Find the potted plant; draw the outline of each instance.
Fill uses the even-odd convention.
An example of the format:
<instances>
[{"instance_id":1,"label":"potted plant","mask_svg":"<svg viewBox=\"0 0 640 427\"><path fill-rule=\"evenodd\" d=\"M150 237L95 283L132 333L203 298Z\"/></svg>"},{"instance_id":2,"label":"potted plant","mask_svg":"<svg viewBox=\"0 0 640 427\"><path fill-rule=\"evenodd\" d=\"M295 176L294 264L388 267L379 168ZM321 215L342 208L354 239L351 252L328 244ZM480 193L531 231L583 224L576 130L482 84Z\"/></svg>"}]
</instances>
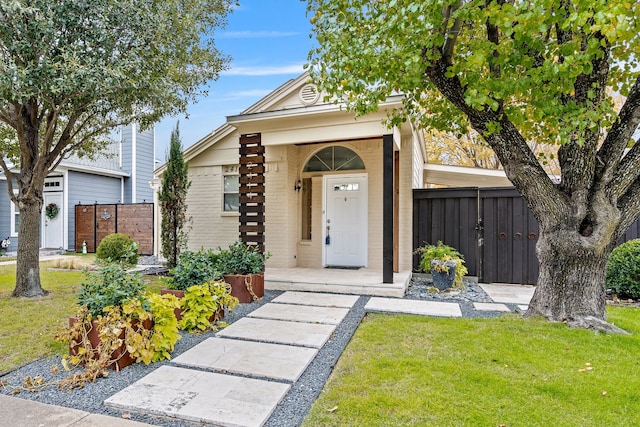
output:
<instances>
[{"instance_id":1,"label":"potted plant","mask_svg":"<svg viewBox=\"0 0 640 427\"><path fill-rule=\"evenodd\" d=\"M172 312L179 304L177 299L170 295L150 295L145 293L145 285L139 274L128 274L119 263L99 263L97 272L88 272L85 279L82 283L78 300L80 307L76 315L69 319L69 328L57 338L68 343L70 350L68 356L62 359L65 369L80 365L85 366L85 371L72 377L77 381L93 380L102 375L106 368L121 369L137 361L148 363L169 357L175 343L179 338L177 321Z\"/></svg>"},{"instance_id":2,"label":"potted plant","mask_svg":"<svg viewBox=\"0 0 640 427\"><path fill-rule=\"evenodd\" d=\"M189 332L196 331L204 331L211 327L211 322L216 322L222 319L225 313L225 309L231 312L238 304L238 299L231 295L231 291L230 287L225 281L213 280L201 285L194 285L190 287L184 292L184 296L181 300L182 315L179 324L180 328Z\"/></svg>"},{"instance_id":3,"label":"potted plant","mask_svg":"<svg viewBox=\"0 0 640 427\"><path fill-rule=\"evenodd\" d=\"M235 296L242 303L250 303L264 296L264 273L265 261L269 258L270 254L262 254L257 247L248 245L239 240L230 245L227 249L219 249L217 268L223 275L224 281L232 286L231 295Z\"/></svg>"},{"instance_id":4,"label":"potted plant","mask_svg":"<svg viewBox=\"0 0 640 427\"><path fill-rule=\"evenodd\" d=\"M196 252L190 251L185 251L180 254L177 264L174 268L170 270L171 277L166 282L168 287L160 290L161 295L171 294L180 300L185 296L185 291L192 286L204 284L214 279L222 277L215 269L217 255L210 249L206 250L203 248ZM180 307L175 310L175 316L179 322L182 318L182 314L183 308Z\"/></svg>"},{"instance_id":5,"label":"potted plant","mask_svg":"<svg viewBox=\"0 0 640 427\"><path fill-rule=\"evenodd\" d=\"M455 249L438 241L436 245L426 245L417 249L415 252L421 254L420 270L427 273L431 273L434 287L441 291L456 287L460 287L463 285L462 280L467 273L467 269L464 265L464 257Z\"/></svg>"}]
</instances>

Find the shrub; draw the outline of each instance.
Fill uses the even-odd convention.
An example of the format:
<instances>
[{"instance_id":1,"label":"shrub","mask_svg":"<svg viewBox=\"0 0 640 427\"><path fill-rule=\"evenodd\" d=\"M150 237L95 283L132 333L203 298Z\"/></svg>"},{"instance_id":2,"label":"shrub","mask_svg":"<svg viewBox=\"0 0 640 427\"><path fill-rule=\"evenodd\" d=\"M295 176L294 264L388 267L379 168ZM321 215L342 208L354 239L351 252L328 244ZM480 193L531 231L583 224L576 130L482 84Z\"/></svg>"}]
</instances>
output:
<instances>
[{"instance_id":1,"label":"shrub","mask_svg":"<svg viewBox=\"0 0 640 427\"><path fill-rule=\"evenodd\" d=\"M608 261L606 275L606 284L609 289L621 298L625 298L640 299L640 239L635 239L626 242L614 249L611 254Z\"/></svg>"},{"instance_id":2,"label":"shrub","mask_svg":"<svg viewBox=\"0 0 640 427\"><path fill-rule=\"evenodd\" d=\"M431 260L438 260L445 261L454 260L456 263L455 278L455 286L461 286L463 277L467 274L468 270L464 264L464 256L452 247L444 244L439 240L436 245L426 245L419 248L414 252L421 255L421 260L419 266L420 270L427 273L431 273Z\"/></svg>"},{"instance_id":3,"label":"shrub","mask_svg":"<svg viewBox=\"0 0 640 427\"><path fill-rule=\"evenodd\" d=\"M181 329L191 332L200 330L203 331L211 327L211 321L219 320L215 316L218 311L226 308L230 311L238 305L238 299L230 295L230 289L229 285L221 281L210 281L212 282L191 286L185 291L185 295L180 302L183 309L182 318L179 325Z\"/></svg>"},{"instance_id":4,"label":"shrub","mask_svg":"<svg viewBox=\"0 0 640 427\"><path fill-rule=\"evenodd\" d=\"M231 244L226 250L219 248L220 252L218 256L218 268L223 274L230 275L235 275L256 274L264 271L265 261L270 257L270 253L262 254L256 246L250 246L239 240Z\"/></svg>"},{"instance_id":5,"label":"shrub","mask_svg":"<svg viewBox=\"0 0 640 427\"><path fill-rule=\"evenodd\" d=\"M139 257L137 245L129 236L119 233L115 233L107 236L102 240L97 249L96 258L98 259L127 264L134 265L137 263Z\"/></svg>"},{"instance_id":6,"label":"shrub","mask_svg":"<svg viewBox=\"0 0 640 427\"><path fill-rule=\"evenodd\" d=\"M197 252L187 251L180 253L176 267L171 270L172 277L169 281L168 285L170 289L181 290L185 291L190 287L196 285L201 285L222 276L216 269L217 260L218 256L210 249L206 250L203 248Z\"/></svg>"},{"instance_id":7,"label":"shrub","mask_svg":"<svg viewBox=\"0 0 640 427\"><path fill-rule=\"evenodd\" d=\"M85 278L81 283L80 292L78 296L78 305L86 305L89 312L94 318L102 314L105 307L112 306L121 307L127 301L141 298L145 290L145 286L144 282L139 274L129 274L123 269L121 265L112 263L100 263L97 272L88 272Z\"/></svg>"}]
</instances>

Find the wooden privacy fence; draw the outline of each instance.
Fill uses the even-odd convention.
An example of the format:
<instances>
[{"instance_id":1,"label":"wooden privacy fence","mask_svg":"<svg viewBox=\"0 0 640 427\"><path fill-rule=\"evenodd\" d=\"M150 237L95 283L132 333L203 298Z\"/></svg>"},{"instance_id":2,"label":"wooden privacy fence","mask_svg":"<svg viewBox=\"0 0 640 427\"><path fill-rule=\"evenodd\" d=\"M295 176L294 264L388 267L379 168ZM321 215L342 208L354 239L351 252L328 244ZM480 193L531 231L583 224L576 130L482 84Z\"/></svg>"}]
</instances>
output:
<instances>
[{"instance_id":1,"label":"wooden privacy fence","mask_svg":"<svg viewBox=\"0 0 640 427\"><path fill-rule=\"evenodd\" d=\"M539 267L535 249L539 233L538 223L524 200L514 188L468 188L422 189L413 190L413 243L414 249L428 243L433 244L440 241L455 248L464 255L466 265L470 276L477 276L481 282L491 282L525 284L536 284ZM629 229L619 243L640 237L640 225L637 221ZM420 260L419 255L414 255L413 265L416 271Z\"/></svg>"},{"instance_id":2,"label":"wooden privacy fence","mask_svg":"<svg viewBox=\"0 0 640 427\"><path fill-rule=\"evenodd\" d=\"M77 252L81 252L83 243L86 242L87 252L94 253L104 237L113 233L122 233L127 235L137 242L139 253L143 255L152 255L154 238L153 231L154 207L152 203L138 203L136 204L109 204L75 205L75 247Z\"/></svg>"}]
</instances>

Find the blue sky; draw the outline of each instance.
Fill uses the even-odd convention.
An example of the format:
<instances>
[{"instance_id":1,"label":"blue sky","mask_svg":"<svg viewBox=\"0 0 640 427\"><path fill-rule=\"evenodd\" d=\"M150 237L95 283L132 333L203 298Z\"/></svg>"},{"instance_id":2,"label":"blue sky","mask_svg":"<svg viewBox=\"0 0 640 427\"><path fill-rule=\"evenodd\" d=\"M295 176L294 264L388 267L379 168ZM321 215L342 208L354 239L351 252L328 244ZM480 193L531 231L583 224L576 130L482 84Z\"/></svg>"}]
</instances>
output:
<instances>
[{"instance_id":1,"label":"blue sky","mask_svg":"<svg viewBox=\"0 0 640 427\"><path fill-rule=\"evenodd\" d=\"M226 116L238 114L288 80L298 76L304 71L303 66L314 41L309 38L310 24L306 15L306 1L294 0L240 0L240 4L228 17L228 26L215 34L216 45L223 53L232 57L229 70L223 72L218 80L210 83L208 96L202 98L188 108L189 120L182 116L165 118L156 125L156 157L163 163L168 149L171 131L179 119L182 144L185 149L225 122Z\"/></svg>"}]
</instances>

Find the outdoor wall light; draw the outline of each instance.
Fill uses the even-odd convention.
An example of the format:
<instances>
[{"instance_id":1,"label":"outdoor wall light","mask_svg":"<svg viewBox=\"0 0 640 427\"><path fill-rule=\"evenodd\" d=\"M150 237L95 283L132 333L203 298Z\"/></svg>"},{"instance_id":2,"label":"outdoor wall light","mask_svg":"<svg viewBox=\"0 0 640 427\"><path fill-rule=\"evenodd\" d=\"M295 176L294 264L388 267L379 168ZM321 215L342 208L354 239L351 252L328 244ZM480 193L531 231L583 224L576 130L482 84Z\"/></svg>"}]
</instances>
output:
<instances>
[{"instance_id":1,"label":"outdoor wall light","mask_svg":"<svg viewBox=\"0 0 640 427\"><path fill-rule=\"evenodd\" d=\"M299 179L298 179L294 186L294 190L297 192L299 192L301 190L302 186L302 181Z\"/></svg>"}]
</instances>

